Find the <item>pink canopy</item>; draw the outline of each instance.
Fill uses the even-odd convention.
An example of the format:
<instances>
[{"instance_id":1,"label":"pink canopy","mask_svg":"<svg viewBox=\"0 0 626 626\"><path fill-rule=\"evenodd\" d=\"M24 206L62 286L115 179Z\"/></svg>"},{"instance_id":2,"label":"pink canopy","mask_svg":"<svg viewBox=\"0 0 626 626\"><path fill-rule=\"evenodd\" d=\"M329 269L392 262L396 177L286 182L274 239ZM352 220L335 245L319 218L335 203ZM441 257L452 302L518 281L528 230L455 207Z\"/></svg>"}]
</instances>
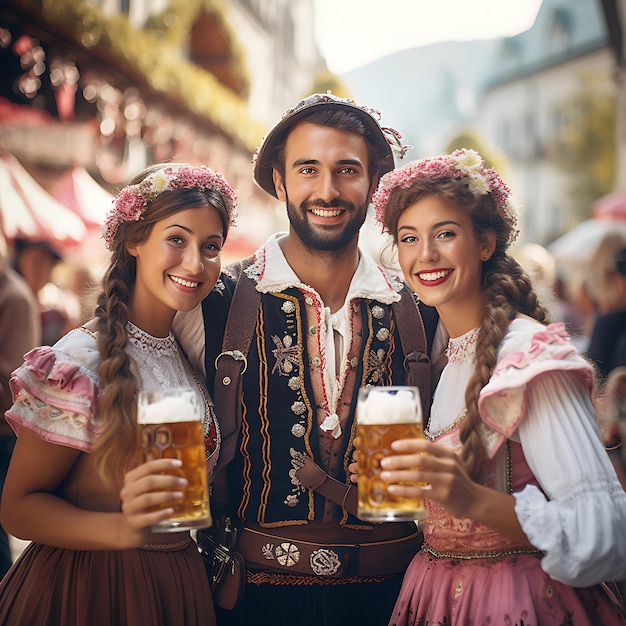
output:
<instances>
[{"instance_id":1,"label":"pink canopy","mask_svg":"<svg viewBox=\"0 0 626 626\"><path fill-rule=\"evenodd\" d=\"M575 269L583 266L589 262L594 251L605 235L614 232L626 234L626 190L611 193L596 200L591 207L591 218L582 222L550 244L548 249L558 263Z\"/></svg>"},{"instance_id":2,"label":"pink canopy","mask_svg":"<svg viewBox=\"0 0 626 626\"><path fill-rule=\"evenodd\" d=\"M20 238L48 240L62 246L72 246L82 241L87 234L87 228L80 216L54 198L39 185L12 154L5 152L0 155L0 228L8 240Z\"/></svg>"},{"instance_id":3,"label":"pink canopy","mask_svg":"<svg viewBox=\"0 0 626 626\"><path fill-rule=\"evenodd\" d=\"M81 218L89 230L99 232L107 214L112 207L113 195L106 191L83 167L75 166L66 171L50 188L50 193L65 206L69 208Z\"/></svg>"},{"instance_id":4,"label":"pink canopy","mask_svg":"<svg viewBox=\"0 0 626 626\"><path fill-rule=\"evenodd\" d=\"M622 221L626 222L626 190L620 190L602 197L595 201L592 206L591 214L594 219L605 219L609 220Z\"/></svg>"}]
</instances>

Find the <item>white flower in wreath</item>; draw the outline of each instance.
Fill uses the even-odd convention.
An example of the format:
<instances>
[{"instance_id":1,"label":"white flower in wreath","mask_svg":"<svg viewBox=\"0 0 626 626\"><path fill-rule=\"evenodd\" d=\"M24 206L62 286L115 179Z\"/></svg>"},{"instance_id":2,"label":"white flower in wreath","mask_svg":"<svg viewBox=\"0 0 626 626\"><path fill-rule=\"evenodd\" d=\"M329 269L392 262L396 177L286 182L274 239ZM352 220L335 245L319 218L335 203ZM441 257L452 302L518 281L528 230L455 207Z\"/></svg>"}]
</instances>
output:
<instances>
[{"instance_id":1,"label":"white flower in wreath","mask_svg":"<svg viewBox=\"0 0 626 626\"><path fill-rule=\"evenodd\" d=\"M486 195L490 190L489 184L485 177L479 174L475 175L470 175L469 180L468 186L473 195Z\"/></svg>"},{"instance_id":2,"label":"white flower in wreath","mask_svg":"<svg viewBox=\"0 0 626 626\"><path fill-rule=\"evenodd\" d=\"M483 162L478 152L472 149L467 149L456 157L457 163L457 168L462 172L469 175L481 168Z\"/></svg>"}]
</instances>

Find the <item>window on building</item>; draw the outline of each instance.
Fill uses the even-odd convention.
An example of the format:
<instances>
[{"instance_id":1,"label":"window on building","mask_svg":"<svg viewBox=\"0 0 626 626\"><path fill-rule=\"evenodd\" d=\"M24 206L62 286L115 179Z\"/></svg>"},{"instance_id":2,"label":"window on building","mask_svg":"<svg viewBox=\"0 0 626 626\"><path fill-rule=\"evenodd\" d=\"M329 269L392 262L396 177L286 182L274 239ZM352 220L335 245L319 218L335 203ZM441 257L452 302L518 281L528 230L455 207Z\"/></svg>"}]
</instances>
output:
<instances>
[{"instance_id":1,"label":"window on building","mask_svg":"<svg viewBox=\"0 0 626 626\"><path fill-rule=\"evenodd\" d=\"M549 47L555 52L561 52L567 49L571 39L573 25L571 13L566 9L558 8L553 13L549 29Z\"/></svg>"}]
</instances>

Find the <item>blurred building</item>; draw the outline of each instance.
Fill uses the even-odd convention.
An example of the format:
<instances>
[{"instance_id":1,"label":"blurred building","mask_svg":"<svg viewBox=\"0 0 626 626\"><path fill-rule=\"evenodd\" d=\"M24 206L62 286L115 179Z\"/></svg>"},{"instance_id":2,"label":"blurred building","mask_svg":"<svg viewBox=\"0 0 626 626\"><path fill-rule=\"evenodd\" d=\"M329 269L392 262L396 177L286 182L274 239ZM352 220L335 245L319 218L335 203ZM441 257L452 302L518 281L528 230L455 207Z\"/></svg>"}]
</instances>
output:
<instances>
[{"instance_id":1,"label":"blurred building","mask_svg":"<svg viewBox=\"0 0 626 626\"><path fill-rule=\"evenodd\" d=\"M97 0L3 0L0 6L0 151L10 152L48 188L72 166L82 166L108 191L114 191L148 163L166 160L179 160L207 164L222 172L236 189L240 199L239 228L233 232L232 243L247 241L233 256L249 251L251 238L263 238L282 218L283 209L252 184L251 155L269 127L282 112L311 90L322 62L313 37L312 0Z\"/></svg>"},{"instance_id":2,"label":"blurred building","mask_svg":"<svg viewBox=\"0 0 626 626\"><path fill-rule=\"evenodd\" d=\"M593 107L594 103L614 105L616 91L614 55L609 45L608 29L600 0L543 0L534 25L524 33L501 40L492 72L479 105L476 124L485 138L507 156L509 162L510 182L524 204L522 232L524 240L544 244L550 241L586 217L576 205L572 189L577 184L577 172L568 170L564 165L569 147L565 134L571 131L575 116L586 106ZM593 154L588 153L588 168L598 167Z\"/></svg>"},{"instance_id":3,"label":"blurred building","mask_svg":"<svg viewBox=\"0 0 626 626\"><path fill-rule=\"evenodd\" d=\"M320 56L314 36L314 13L313 0L229 0L228 5L228 18L239 43L245 52L251 74L248 102L250 112L255 119L269 127L289 108L299 100L314 91L314 85L319 73L324 71L325 65Z\"/></svg>"},{"instance_id":4,"label":"blurred building","mask_svg":"<svg viewBox=\"0 0 626 626\"><path fill-rule=\"evenodd\" d=\"M618 90L617 97L616 145L616 188L626 190L626 0L601 0L604 15L614 56L615 78Z\"/></svg>"}]
</instances>

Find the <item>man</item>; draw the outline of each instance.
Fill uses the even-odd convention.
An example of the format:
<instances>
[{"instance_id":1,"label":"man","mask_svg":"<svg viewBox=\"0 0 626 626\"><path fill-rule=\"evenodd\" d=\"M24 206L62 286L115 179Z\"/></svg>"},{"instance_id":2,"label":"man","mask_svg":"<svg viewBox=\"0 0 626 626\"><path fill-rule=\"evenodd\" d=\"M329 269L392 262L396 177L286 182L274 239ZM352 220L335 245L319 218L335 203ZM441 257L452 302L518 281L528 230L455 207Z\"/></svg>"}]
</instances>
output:
<instances>
[{"instance_id":1,"label":"man","mask_svg":"<svg viewBox=\"0 0 626 626\"><path fill-rule=\"evenodd\" d=\"M4 419L4 413L13 404L9 383L10 375L23 361L23 356L30 350L41 343L41 329L38 304L34 294L25 280L8 266L6 241L0 232L0 494L3 487L16 438L11 428ZM0 578L2 578L11 565L12 561L9 540L6 532L0 526Z\"/></svg>"},{"instance_id":2,"label":"man","mask_svg":"<svg viewBox=\"0 0 626 626\"><path fill-rule=\"evenodd\" d=\"M50 241L35 239L21 239L15 239L12 265L13 269L22 276L31 289L39 304L40 315L41 341L44 345L52 345L70 329L70 320L57 301L54 306L45 306L40 298L42 289L50 282L53 269L63 259L61 253Z\"/></svg>"},{"instance_id":3,"label":"man","mask_svg":"<svg viewBox=\"0 0 626 626\"><path fill-rule=\"evenodd\" d=\"M218 400L226 387L236 384L214 368L233 355L222 347L223 330L236 285L253 285L246 307L252 308L254 332L243 372L242 413L233 459L227 466L227 497L217 480L212 493L214 508L230 516L237 527L239 551L245 556L248 577L242 606L230 612L218 611L219 624L317 625L387 624L407 561L419 548L421 538L413 523L366 524L355 516L354 488L349 488L348 466L354 454L356 392L363 385L406 384L405 357L400 338L398 305L403 285L359 251L358 236L379 178L395 166L390 142L401 148L398 133L381 127L375 111L329 94L314 94L286 113L264 140L255 158L254 179L260 187L286 204L290 232L272 236L237 278L234 268L224 270L221 286L203 301L205 329L200 327L197 311L176 321L176 331L192 361L206 368L208 389L213 390L223 434L233 417ZM412 297L405 289L403 301L410 313L409 334L422 337L426 325L430 344L437 324L435 312L421 305L423 320ZM231 459L229 437L224 436L220 461L222 466Z\"/></svg>"}]
</instances>

